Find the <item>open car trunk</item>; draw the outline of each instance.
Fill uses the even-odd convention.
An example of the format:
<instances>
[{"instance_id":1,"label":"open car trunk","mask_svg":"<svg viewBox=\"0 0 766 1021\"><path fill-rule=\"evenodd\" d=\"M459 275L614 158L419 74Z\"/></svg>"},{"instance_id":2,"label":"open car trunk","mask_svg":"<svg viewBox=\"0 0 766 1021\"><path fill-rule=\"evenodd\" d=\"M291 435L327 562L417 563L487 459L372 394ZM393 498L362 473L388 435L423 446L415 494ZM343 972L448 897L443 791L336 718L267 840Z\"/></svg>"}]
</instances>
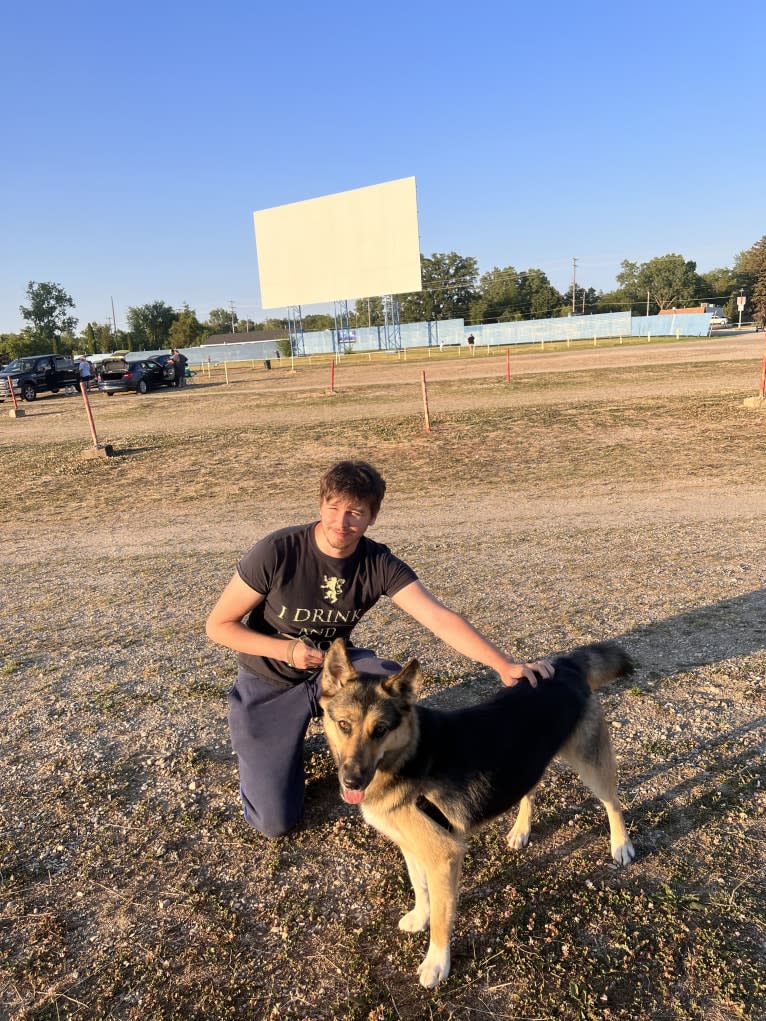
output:
<instances>
[{"instance_id":1,"label":"open car trunk","mask_svg":"<svg viewBox=\"0 0 766 1021\"><path fill-rule=\"evenodd\" d=\"M124 358L112 358L106 360L101 363L98 369L98 376L102 379L119 379L129 370L129 364Z\"/></svg>"}]
</instances>

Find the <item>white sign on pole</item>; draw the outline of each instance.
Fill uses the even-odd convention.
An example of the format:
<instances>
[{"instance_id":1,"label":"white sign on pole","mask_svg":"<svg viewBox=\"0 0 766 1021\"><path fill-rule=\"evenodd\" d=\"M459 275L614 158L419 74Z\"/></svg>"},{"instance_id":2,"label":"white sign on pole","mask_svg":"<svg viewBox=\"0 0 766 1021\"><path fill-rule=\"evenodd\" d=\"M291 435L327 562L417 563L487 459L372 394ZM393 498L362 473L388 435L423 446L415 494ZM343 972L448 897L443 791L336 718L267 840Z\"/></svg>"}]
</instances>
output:
<instances>
[{"instance_id":1,"label":"white sign on pole","mask_svg":"<svg viewBox=\"0 0 766 1021\"><path fill-rule=\"evenodd\" d=\"M746 304L746 296L737 296L737 306L740 311L742 311Z\"/></svg>"}]
</instances>

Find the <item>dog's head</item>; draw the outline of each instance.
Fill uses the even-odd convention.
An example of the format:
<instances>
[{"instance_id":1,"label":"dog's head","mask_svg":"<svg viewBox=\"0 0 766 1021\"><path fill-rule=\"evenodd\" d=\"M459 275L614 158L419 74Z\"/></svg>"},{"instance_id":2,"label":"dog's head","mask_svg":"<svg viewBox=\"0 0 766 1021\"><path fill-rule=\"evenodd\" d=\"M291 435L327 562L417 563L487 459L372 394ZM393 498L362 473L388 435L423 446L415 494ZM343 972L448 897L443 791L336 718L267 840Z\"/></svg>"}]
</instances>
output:
<instances>
[{"instance_id":1,"label":"dog's head","mask_svg":"<svg viewBox=\"0 0 766 1021\"><path fill-rule=\"evenodd\" d=\"M320 687L320 695L325 733L337 768L342 798L350 804L360 804L364 799L368 788L379 769L384 770L398 761L411 743L413 736L413 707L422 675L417 661L413 660L397 673L384 678L360 675L351 664L342 640L338 639L332 644L325 657Z\"/></svg>"}]
</instances>

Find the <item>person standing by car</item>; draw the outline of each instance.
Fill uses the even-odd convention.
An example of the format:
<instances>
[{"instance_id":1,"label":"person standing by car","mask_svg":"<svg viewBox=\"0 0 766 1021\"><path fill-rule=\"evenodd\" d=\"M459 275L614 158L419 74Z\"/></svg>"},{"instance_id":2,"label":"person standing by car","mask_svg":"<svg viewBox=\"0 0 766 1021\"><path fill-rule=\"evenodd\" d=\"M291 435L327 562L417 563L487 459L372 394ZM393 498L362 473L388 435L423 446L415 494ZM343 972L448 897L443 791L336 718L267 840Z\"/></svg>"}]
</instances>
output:
<instances>
[{"instance_id":1,"label":"person standing by car","mask_svg":"<svg viewBox=\"0 0 766 1021\"><path fill-rule=\"evenodd\" d=\"M175 386L182 389L186 384L185 373L187 360L181 352L174 348L171 351L171 360L173 361L175 376Z\"/></svg>"},{"instance_id":2,"label":"person standing by car","mask_svg":"<svg viewBox=\"0 0 766 1021\"><path fill-rule=\"evenodd\" d=\"M79 360L78 369L81 389L89 390L92 377L91 363L84 357Z\"/></svg>"},{"instance_id":3,"label":"person standing by car","mask_svg":"<svg viewBox=\"0 0 766 1021\"><path fill-rule=\"evenodd\" d=\"M534 664L517 663L480 633L464 617L445 606L420 583L414 570L382 544L364 535L375 522L385 491L385 481L371 464L351 459L333 465L320 479L319 520L273 532L259 541L243 558L207 619L206 632L210 640L238 652L238 675L228 699L231 740L239 761L240 795L246 821L270 839L283 835L300 822L303 815L305 774L303 743L311 717L318 717L318 687L325 653L335 638L345 639L354 668L363 673L383 677L401 669L395 662L380 659L374 651L352 646L353 628L383 595L458 652L497 671L505 686L552 676L552 666L544 659Z\"/></svg>"},{"instance_id":4,"label":"person standing by car","mask_svg":"<svg viewBox=\"0 0 766 1021\"><path fill-rule=\"evenodd\" d=\"M181 385L180 380L181 369L180 360L176 349L172 348L170 351L169 359L172 364L174 373L174 385L177 389Z\"/></svg>"}]
</instances>

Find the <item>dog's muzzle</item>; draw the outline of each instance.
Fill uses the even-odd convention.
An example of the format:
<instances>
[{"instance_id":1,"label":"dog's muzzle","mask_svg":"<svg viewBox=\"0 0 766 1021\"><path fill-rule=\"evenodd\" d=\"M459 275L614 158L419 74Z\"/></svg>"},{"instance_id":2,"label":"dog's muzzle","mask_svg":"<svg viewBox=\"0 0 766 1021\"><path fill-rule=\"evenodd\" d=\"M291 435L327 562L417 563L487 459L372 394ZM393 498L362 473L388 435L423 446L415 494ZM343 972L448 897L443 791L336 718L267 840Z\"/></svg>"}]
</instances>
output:
<instances>
[{"instance_id":1,"label":"dog's muzzle","mask_svg":"<svg viewBox=\"0 0 766 1021\"><path fill-rule=\"evenodd\" d=\"M349 804L358 805L364 800L367 787L372 777L364 767L360 766L354 759L347 759L338 772L338 776L342 799Z\"/></svg>"},{"instance_id":2,"label":"dog's muzzle","mask_svg":"<svg viewBox=\"0 0 766 1021\"><path fill-rule=\"evenodd\" d=\"M360 804L364 800L365 794L365 789L353 789L345 787L341 782L340 789L342 798L346 803L354 805Z\"/></svg>"}]
</instances>

